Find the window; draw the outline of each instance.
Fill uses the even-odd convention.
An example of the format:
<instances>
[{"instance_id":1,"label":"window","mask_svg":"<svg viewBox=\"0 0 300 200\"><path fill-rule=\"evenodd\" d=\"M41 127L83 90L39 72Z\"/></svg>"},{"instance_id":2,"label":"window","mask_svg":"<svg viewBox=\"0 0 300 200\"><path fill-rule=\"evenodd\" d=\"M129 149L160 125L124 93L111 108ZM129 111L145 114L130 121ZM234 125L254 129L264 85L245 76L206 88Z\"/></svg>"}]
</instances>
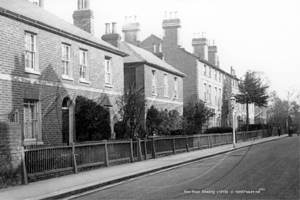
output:
<instances>
[{"instance_id":1,"label":"window","mask_svg":"<svg viewBox=\"0 0 300 200\"><path fill-rule=\"evenodd\" d=\"M86 80L87 78L87 51L81 50L80 51L80 79Z\"/></svg>"},{"instance_id":2,"label":"window","mask_svg":"<svg viewBox=\"0 0 300 200\"><path fill-rule=\"evenodd\" d=\"M62 59L63 75L64 75L68 77L70 77L70 46L65 44L62 44Z\"/></svg>"},{"instance_id":3,"label":"window","mask_svg":"<svg viewBox=\"0 0 300 200\"><path fill-rule=\"evenodd\" d=\"M207 87L205 82L204 85L204 101L207 101Z\"/></svg>"},{"instance_id":4,"label":"window","mask_svg":"<svg viewBox=\"0 0 300 200\"><path fill-rule=\"evenodd\" d=\"M153 44L153 52L156 53L157 49L156 48L156 44Z\"/></svg>"},{"instance_id":5,"label":"window","mask_svg":"<svg viewBox=\"0 0 300 200\"><path fill-rule=\"evenodd\" d=\"M209 67L209 79L211 76L211 67Z\"/></svg>"},{"instance_id":6,"label":"window","mask_svg":"<svg viewBox=\"0 0 300 200\"><path fill-rule=\"evenodd\" d=\"M219 82L221 82L221 73L219 71Z\"/></svg>"},{"instance_id":7,"label":"window","mask_svg":"<svg viewBox=\"0 0 300 200\"><path fill-rule=\"evenodd\" d=\"M112 84L111 71L111 58L109 57L105 57L105 84L111 85Z\"/></svg>"},{"instance_id":8,"label":"window","mask_svg":"<svg viewBox=\"0 0 300 200\"><path fill-rule=\"evenodd\" d=\"M179 98L178 89L178 78L176 77L174 77L174 98L177 99Z\"/></svg>"},{"instance_id":9,"label":"window","mask_svg":"<svg viewBox=\"0 0 300 200\"><path fill-rule=\"evenodd\" d=\"M157 94L156 87L156 71L154 70L152 70L152 94L155 95Z\"/></svg>"},{"instance_id":10,"label":"window","mask_svg":"<svg viewBox=\"0 0 300 200\"><path fill-rule=\"evenodd\" d=\"M162 44L160 42L158 45L158 52L162 52Z\"/></svg>"},{"instance_id":11,"label":"window","mask_svg":"<svg viewBox=\"0 0 300 200\"><path fill-rule=\"evenodd\" d=\"M41 139L41 132L40 116L40 112L39 103L37 100L25 99L24 100L24 141L36 141Z\"/></svg>"},{"instance_id":12,"label":"window","mask_svg":"<svg viewBox=\"0 0 300 200\"><path fill-rule=\"evenodd\" d=\"M32 71L36 71L36 35L35 35L31 33L25 32L25 69Z\"/></svg>"},{"instance_id":13,"label":"window","mask_svg":"<svg viewBox=\"0 0 300 200\"><path fill-rule=\"evenodd\" d=\"M204 75L206 76L207 75L206 66L205 64L204 66Z\"/></svg>"},{"instance_id":14,"label":"window","mask_svg":"<svg viewBox=\"0 0 300 200\"><path fill-rule=\"evenodd\" d=\"M219 89L219 95L218 104L221 105L221 89Z\"/></svg>"},{"instance_id":15,"label":"window","mask_svg":"<svg viewBox=\"0 0 300 200\"><path fill-rule=\"evenodd\" d=\"M215 105L217 105L217 87L215 87Z\"/></svg>"},{"instance_id":16,"label":"window","mask_svg":"<svg viewBox=\"0 0 300 200\"><path fill-rule=\"evenodd\" d=\"M164 96L167 97L168 97L168 78L167 74L164 74Z\"/></svg>"},{"instance_id":17,"label":"window","mask_svg":"<svg viewBox=\"0 0 300 200\"><path fill-rule=\"evenodd\" d=\"M216 69L215 71L215 80L217 80L217 73L218 73Z\"/></svg>"},{"instance_id":18,"label":"window","mask_svg":"<svg viewBox=\"0 0 300 200\"><path fill-rule=\"evenodd\" d=\"M209 97L209 102L211 102L211 85L209 85L209 90L208 93L209 91L208 97L209 95L208 99Z\"/></svg>"}]
</instances>

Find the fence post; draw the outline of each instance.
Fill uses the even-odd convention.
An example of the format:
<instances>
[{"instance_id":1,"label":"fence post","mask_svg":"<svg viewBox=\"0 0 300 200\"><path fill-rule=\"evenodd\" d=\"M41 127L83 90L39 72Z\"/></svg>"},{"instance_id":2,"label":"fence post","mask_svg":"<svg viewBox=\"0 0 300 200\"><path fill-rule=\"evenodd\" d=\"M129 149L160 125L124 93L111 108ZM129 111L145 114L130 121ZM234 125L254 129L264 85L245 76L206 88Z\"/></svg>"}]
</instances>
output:
<instances>
[{"instance_id":1,"label":"fence post","mask_svg":"<svg viewBox=\"0 0 300 200\"><path fill-rule=\"evenodd\" d=\"M152 151L152 156L155 160L156 156L155 143L155 141L153 137L152 139L152 148L153 146Z\"/></svg>"},{"instance_id":2,"label":"fence post","mask_svg":"<svg viewBox=\"0 0 300 200\"><path fill-rule=\"evenodd\" d=\"M76 175L78 173L76 159L75 149L75 145L76 144L72 143L72 155L73 167L73 171Z\"/></svg>"},{"instance_id":3,"label":"fence post","mask_svg":"<svg viewBox=\"0 0 300 200\"><path fill-rule=\"evenodd\" d=\"M213 147L212 136L213 135L209 134L210 144L210 148L212 148Z\"/></svg>"},{"instance_id":4,"label":"fence post","mask_svg":"<svg viewBox=\"0 0 300 200\"><path fill-rule=\"evenodd\" d=\"M186 137L186 147L188 153L189 151L188 138L189 137Z\"/></svg>"},{"instance_id":5,"label":"fence post","mask_svg":"<svg viewBox=\"0 0 300 200\"><path fill-rule=\"evenodd\" d=\"M141 141L139 137L137 140L137 151L138 161L142 161L142 157L141 146Z\"/></svg>"},{"instance_id":6,"label":"fence post","mask_svg":"<svg viewBox=\"0 0 300 200\"><path fill-rule=\"evenodd\" d=\"M147 160L147 139L145 139L144 142L144 148L145 156L145 160Z\"/></svg>"},{"instance_id":7,"label":"fence post","mask_svg":"<svg viewBox=\"0 0 300 200\"><path fill-rule=\"evenodd\" d=\"M29 184L28 183L28 179L26 167L25 159L24 146L22 146L21 149L21 155L23 168L24 182L25 185Z\"/></svg>"},{"instance_id":8,"label":"fence post","mask_svg":"<svg viewBox=\"0 0 300 200\"><path fill-rule=\"evenodd\" d=\"M173 155L177 154L176 153L175 148L175 140L174 136L172 140L173 144Z\"/></svg>"},{"instance_id":9,"label":"fence post","mask_svg":"<svg viewBox=\"0 0 300 200\"><path fill-rule=\"evenodd\" d=\"M131 162L134 162L133 151L133 141L134 140L130 139L130 158Z\"/></svg>"},{"instance_id":10,"label":"fence post","mask_svg":"<svg viewBox=\"0 0 300 200\"><path fill-rule=\"evenodd\" d=\"M226 132L227 144L229 144L228 132L227 134Z\"/></svg>"},{"instance_id":11,"label":"fence post","mask_svg":"<svg viewBox=\"0 0 300 200\"><path fill-rule=\"evenodd\" d=\"M105 155L105 166L108 167L109 165L108 150L107 140L104 140L104 148L105 146L104 151L104 155L105 153L104 157Z\"/></svg>"},{"instance_id":12,"label":"fence post","mask_svg":"<svg viewBox=\"0 0 300 200\"><path fill-rule=\"evenodd\" d=\"M201 149L200 136L198 133L198 147L200 151Z\"/></svg>"}]
</instances>

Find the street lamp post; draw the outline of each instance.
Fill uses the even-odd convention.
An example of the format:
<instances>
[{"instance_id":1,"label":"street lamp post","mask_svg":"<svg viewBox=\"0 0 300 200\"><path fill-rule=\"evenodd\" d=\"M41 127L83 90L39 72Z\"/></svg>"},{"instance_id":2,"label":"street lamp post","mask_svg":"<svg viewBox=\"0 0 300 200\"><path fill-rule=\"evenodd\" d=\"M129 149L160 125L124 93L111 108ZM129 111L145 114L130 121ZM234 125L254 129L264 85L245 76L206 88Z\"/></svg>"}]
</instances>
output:
<instances>
[{"instance_id":1,"label":"street lamp post","mask_svg":"<svg viewBox=\"0 0 300 200\"><path fill-rule=\"evenodd\" d=\"M232 120L233 136L233 148L237 147L236 146L235 131L235 122L234 124L235 120L234 113L235 109L236 99L233 94L232 97L230 99L231 104L232 108Z\"/></svg>"}]
</instances>

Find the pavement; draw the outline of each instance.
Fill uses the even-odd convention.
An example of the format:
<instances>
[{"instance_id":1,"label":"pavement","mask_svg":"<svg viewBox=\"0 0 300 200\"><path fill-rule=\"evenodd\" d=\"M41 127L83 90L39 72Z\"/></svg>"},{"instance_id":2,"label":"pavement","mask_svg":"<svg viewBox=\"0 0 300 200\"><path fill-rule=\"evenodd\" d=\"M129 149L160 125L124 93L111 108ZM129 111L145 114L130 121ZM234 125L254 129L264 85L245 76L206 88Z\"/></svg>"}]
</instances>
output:
<instances>
[{"instance_id":1,"label":"pavement","mask_svg":"<svg viewBox=\"0 0 300 200\"><path fill-rule=\"evenodd\" d=\"M246 147L276 140L287 137L289 135L284 135L280 136L274 136L266 138L262 138L243 142L238 142L234 149L232 144L228 144L211 148L192 151L169 156L157 158L158 159L151 159L140 162L129 163L105 168L101 168L90 171L83 172L50 179L13 187L0 190L0 200L26 200L49 199L61 199L69 196L78 194L101 187L107 186L143 176L177 167L189 163L222 154Z\"/></svg>"}]
</instances>

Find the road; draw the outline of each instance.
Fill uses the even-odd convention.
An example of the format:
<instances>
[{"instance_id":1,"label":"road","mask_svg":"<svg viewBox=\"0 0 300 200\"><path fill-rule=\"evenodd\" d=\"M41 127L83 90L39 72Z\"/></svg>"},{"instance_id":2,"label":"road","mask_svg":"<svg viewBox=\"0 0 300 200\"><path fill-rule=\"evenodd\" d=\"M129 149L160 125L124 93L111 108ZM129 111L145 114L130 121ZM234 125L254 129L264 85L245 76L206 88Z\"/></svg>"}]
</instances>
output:
<instances>
[{"instance_id":1,"label":"road","mask_svg":"<svg viewBox=\"0 0 300 200\"><path fill-rule=\"evenodd\" d=\"M300 137L294 135L294 137L288 137L270 142L252 146L233 152L193 163L171 170L144 177L130 181L86 195L76 198L82 200L117 199L273 199L285 199L289 200L296 199L300 199L299 189L300 187L300 165L300 154Z\"/></svg>"}]
</instances>

